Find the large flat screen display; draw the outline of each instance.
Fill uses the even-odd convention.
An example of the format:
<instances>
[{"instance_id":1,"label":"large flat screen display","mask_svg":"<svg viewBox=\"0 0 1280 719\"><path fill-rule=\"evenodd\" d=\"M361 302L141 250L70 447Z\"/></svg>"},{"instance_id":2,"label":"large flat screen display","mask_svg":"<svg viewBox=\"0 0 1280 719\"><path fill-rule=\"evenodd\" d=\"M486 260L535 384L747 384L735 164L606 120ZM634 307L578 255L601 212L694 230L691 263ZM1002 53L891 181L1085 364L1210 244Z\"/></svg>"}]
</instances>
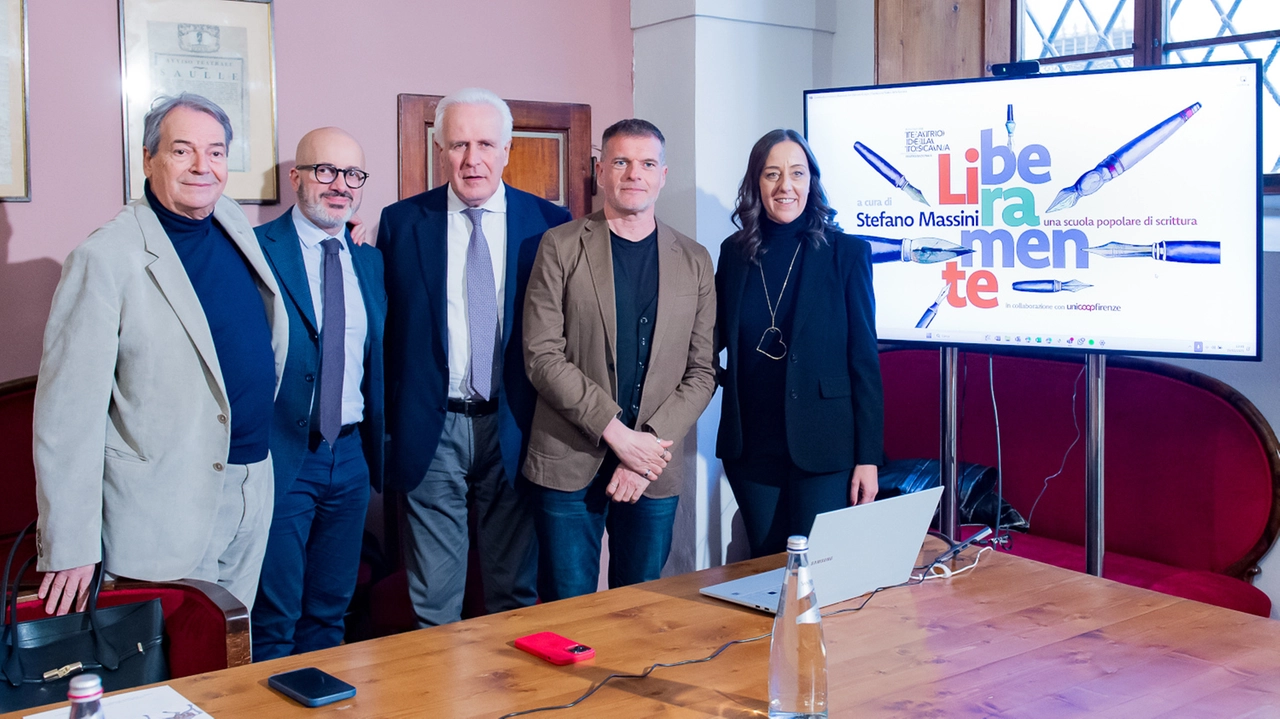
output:
<instances>
[{"instance_id":1,"label":"large flat screen display","mask_svg":"<svg viewBox=\"0 0 1280 719\"><path fill-rule=\"evenodd\" d=\"M882 341L1261 359L1259 320L1261 243L1260 64L1247 61L1150 69L1035 76L1024 78L810 91L805 94L806 135L822 169L822 180L843 230L871 243L878 329Z\"/></svg>"}]
</instances>

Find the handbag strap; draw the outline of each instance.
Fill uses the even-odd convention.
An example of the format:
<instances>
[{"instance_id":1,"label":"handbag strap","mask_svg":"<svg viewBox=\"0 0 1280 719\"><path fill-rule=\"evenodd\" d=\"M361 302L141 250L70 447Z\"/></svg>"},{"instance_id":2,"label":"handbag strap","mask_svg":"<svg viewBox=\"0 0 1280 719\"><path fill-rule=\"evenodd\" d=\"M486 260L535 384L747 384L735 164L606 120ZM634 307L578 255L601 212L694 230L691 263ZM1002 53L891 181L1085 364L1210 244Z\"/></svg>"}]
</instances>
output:
<instances>
[{"instance_id":1,"label":"handbag strap","mask_svg":"<svg viewBox=\"0 0 1280 719\"><path fill-rule=\"evenodd\" d=\"M19 655L20 651L17 643L16 630L18 623L18 605L17 596L22 577L37 558L33 556L27 559L20 568L13 582L12 595L9 602L10 620L6 625L6 645L7 655L3 664L0 668L0 672L14 688L22 685L23 675ZM6 581L8 578L8 571L6 571Z\"/></svg>"},{"instance_id":2,"label":"handbag strap","mask_svg":"<svg viewBox=\"0 0 1280 719\"><path fill-rule=\"evenodd\" d=\"M115 671L119 665L119 654L106 638L100 627L97 612L97 603L102 580L104 561L96 565L92 581L86 609L92 629L95 646L95 654L98 661L104 668L110 671Z\"/></svg>"},{"instance_id":3,"label":"handbag strap","mask_svg":"<svg viewBox=\"0 0 1280 719\"><path fill-rule=\"evenodd\" d=\"M4 568L3 576L0 580L0 626L7 628L8 624L5 609L8 597L11 568L18 549L27 534L36 524L37 520L33 520L19 532L8 553ZM20 579L14 579L16 602L16 587L20 583Z\"/></svg>"},{"instance_id":4,"label":"handbag strap","mask_svg":"<svg viewBox=\"0 0 1280 719\"><path fill-rule=\"evenodd\" d=\"M25 561L14 578L12 589L8 587L11 565L17 545L15 544L6 562L4 579L0 584L0 596L7 596L9 601L9 615L4 618L4 647L8 652L8 656L0 670L14 687L23 681L19 656L20 651L16 639L16 628L18 624L18 594L22 579L38 557L33 556ZM114 671L118 669L120 661L119 654L102 632L97 613L97 605L102 579L104 562L99 562L95 566L85 612L88 617L94 642L95 659L105 670ZM18 542L36 522L31 522L19 535ZM0 598L0 611L4 610L4 600Z\"/></svg>"}]
</instances>

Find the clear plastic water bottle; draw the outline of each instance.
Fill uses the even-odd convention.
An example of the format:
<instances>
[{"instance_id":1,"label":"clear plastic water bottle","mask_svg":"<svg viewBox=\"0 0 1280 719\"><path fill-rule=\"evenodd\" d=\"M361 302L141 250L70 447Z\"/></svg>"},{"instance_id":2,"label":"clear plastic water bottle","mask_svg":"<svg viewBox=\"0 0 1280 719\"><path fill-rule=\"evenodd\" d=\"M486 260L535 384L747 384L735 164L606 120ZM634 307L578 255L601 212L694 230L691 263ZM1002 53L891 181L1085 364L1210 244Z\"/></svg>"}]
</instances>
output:
<instances>
[{"instance_id":1,"label":"clear plastic water bottle","mask_svg":"<svg viewBox=\"0 0 1280 719\"><path fill-rule=\"evenodd\" d=\"M771 640L769 672L769 718L774 719L826 718L828 714L827 695L827 669L820 610L809 571L807 556L808 542L805 536L793 536L788 539L788 558L783 586Z\"/></svg>"},{"instance_id":2,"label":"clear plastic water bottle","mask_svg":"<svg viewBox=\"0 0 1280 719\"><path fill-rule=\"evenodd\" d=\"M103 690L100 676L89 673L78 675L71 679L68 694L68 698L71 704L69 719L105 719L105 715L101 707L101 699L103 695Z\"/></svg>"}]
</instances>

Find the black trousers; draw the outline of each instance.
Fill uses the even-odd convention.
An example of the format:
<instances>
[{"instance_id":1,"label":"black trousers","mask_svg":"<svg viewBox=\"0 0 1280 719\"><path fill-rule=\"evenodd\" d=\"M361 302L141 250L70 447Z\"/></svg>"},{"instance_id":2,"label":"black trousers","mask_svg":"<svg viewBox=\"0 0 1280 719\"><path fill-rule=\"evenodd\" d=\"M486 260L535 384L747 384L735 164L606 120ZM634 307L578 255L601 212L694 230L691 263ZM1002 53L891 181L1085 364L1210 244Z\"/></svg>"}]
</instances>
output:
<instances>
[{"instance_id":1,"label":"black trousers","mask_svg":"<svg viewBox=\"0 0 1280 719\"><path fill-rule=\"evenodd\" d=\"M808 535L817 514L849 506L850 470L827 474L815 474L799 469L786 457L745 457L735 460L723 460L725 472L741 512L746 530L752 558L785 551L788 536Z\"/></svg>"}]
</instances>

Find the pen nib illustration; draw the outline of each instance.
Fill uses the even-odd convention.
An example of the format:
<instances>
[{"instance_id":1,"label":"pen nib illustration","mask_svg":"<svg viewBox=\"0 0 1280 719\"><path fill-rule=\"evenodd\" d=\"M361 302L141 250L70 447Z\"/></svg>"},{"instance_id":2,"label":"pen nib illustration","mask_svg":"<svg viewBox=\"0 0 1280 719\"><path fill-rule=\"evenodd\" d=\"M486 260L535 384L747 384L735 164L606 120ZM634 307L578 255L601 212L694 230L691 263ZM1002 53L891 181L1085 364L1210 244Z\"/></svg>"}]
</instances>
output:
<instances>
[{"instance_id":1,"label":"pen nib illustration","mask_svg":"<svg viewBox=\"0 0 1280 719\"><path fill-rule=\"evenodd\" d=\"M925 237L910 239L887 238L867 235L852 235L870 244L873 265L888 262L912 262L922 264L931 264L943 262L973 253L973 249L937 237Z\"/></svg>"},{"instance_id":2,"label":"pen nib illustration","mask_svg":"<svg viewBox=\"0 0 1280 719\"><path fill-rule=\"evenodd\" d=\"M1052 212L1073 207L1080 198L1097 192L1108 182L1130 169L1168 139L1202 108L1198 101L1161 122L1127 143L1078 178L1073 185L1061 190L1045 212Z\"/></svg>"},{"instance_id":3,"label":"pen nib illustration","mask_svg":"<svg viewBox=\"0 0 1280 719\"><path fill-rule=\"evenodd\" d=\"M921 191L908 182L901 188L910 198L927 206L930 206L927 200Z\"/></svg>"},{"instance_id":4,"label":"pen nib illustration","mask_svg":"<svg viewBox=\"0 0 1280 719\"><path fill-rule=\"evenodd\" d=\"M928 328L938 312L941 303L948 294L951 284L949 281L944 286L933 303L926 310L916 325L916 328Z\"/></svg>"},{"instance_id":5,"label":"pen nib illustration","mask_svg":"<svg viewBox=\"0 0 1280 719\"><path fill-rule=\"evenodd\" d=\"M1048 207L1046 212L1052 212L1073 207L1082 195L1073 186L1062 189Z\"/></svg>"},{"instance_id":6,"label":"pen nib illustration","mask_svg":"<svg viewBox=\"0 0 1280 719\"><path fill-rule=\"evenodd\" d=\"M902 190L914 200L924 204L930 206L921 191L909 183L905 176L879 155L861 142L854 142L854 149L867 163L895 187Z\"/></svg>"}]
</instances>

